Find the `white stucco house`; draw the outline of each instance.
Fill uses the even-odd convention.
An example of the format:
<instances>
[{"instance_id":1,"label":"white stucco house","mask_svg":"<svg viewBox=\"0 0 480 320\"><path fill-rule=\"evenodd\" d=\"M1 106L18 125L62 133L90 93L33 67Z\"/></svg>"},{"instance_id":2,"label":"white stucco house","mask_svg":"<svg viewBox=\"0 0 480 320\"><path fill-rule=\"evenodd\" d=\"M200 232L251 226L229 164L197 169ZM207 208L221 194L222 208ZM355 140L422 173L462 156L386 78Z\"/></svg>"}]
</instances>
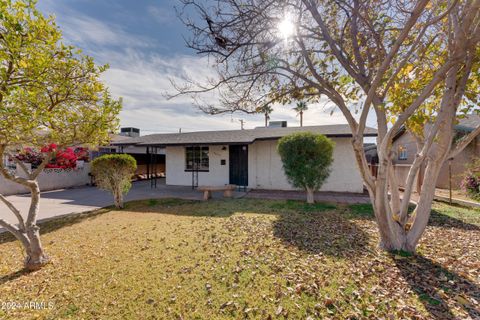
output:
<instances>
[{"instance_id":1,"label":"white stucco house","mask_svg":"<svg viewBox=\"0 0 480 320\"><path fill-rule=\"evenodd\" d=\"M202 185L217 186L232 184L252 189L290 190L294 189L288 182L283 170L281 159L277 151L277 143L279 138L292 133L306 131L323 134L335 141L334 159L330 176L320 191L345 192L359 193L363 192L363 183L357 167L351 142L351 132L348 125L333 125L298 127L273 127L242 130L216 131L206 131L170 134L153 134L118 142L116 145L157 148L164 148L165 154L165 173L167 185L194 186ZM376 136L376 130L372 128L367 128L364 136Z\"/></svg>"}]
</instances>

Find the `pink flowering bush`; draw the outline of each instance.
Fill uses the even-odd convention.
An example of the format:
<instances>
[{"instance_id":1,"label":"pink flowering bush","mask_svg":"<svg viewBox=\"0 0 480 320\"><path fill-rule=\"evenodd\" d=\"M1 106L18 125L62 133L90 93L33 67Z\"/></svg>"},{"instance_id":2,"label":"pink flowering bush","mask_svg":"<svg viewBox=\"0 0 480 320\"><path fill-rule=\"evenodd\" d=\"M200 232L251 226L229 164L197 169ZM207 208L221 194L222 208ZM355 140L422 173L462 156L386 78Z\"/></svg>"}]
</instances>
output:
<instances>
[{"instance_id":1,"label":"pink flowering bush","mask_svg":"<svg viewBox=\"0 0 480 320\"><path fill-rule=\"evenodd\" d=\"M41 152L43 153L52 152L56 152L57 148L57 145L53 143L50 144L41 148Z\"/></svg>"},{"instance_id":2,"label":"pink flowering bush","mask_svg":"<svg viewBox=\"0 0 480 320\"><path fill-rule=\"evenodd\" d=\"M476 159L469 167L467 173L461 183L461 188L465 191L467 195L473 199L480 200L480 159Z\"/></svg>"},{"instance_id":3,"label":"pink flowering bush","mask_svg":"<svg viewBox=\"0 0 480 320\"><path fill-rule=\"evenodd\" d=\"M20 151L19 151L17 155L15 155L15 158L22 162L31 164L33 168L37 167L42 162L44 158L42 154L31 148L27 147Z\"/></svg>"},{"instance_id":4,"label":"pink flowering bush","mask_svg":"<svg viewBox=\"0 0 480 320\"><path fill-rule=\"evenodd\" d=\"M15 158L25 163L30 163L34 169L36 167L44 160L45 153L53 153L53 157L51 161L44 167L48 168L54 168L63 169L76 168L76 164L77 160L81 160L88 161L88 149L79 147L74 150L71 148L67 148L63 150L59 150L57 144L52 143L41 148L39 152L31 148L26 148L18 153Z\"/></svg>"},{"instance_id":5,"label":"pink flowering bush","mask_svg":"<svg viewBox=\"0 0 480 320\"><path fill-rule=\"evenodd\" d=\"M89 152L88 148L80 147L76 147L78 148L75 148L74 152L77 157L77 160L86 161L84 162L89 162Z\"/></svg>"},{"instance_id":6,"label":"pink flowering bush","mask_svg":"<svg viewBox=\"0 0 480 320\"><path fill-rule=\"evenodd\" d=\"M56 151L55 156L50 163L46 165L46 168L57 168L62 169L75 168L76 166L77 157L72 148L67 148L64 150L60 151Z\"/></svg>"}]
</instances>

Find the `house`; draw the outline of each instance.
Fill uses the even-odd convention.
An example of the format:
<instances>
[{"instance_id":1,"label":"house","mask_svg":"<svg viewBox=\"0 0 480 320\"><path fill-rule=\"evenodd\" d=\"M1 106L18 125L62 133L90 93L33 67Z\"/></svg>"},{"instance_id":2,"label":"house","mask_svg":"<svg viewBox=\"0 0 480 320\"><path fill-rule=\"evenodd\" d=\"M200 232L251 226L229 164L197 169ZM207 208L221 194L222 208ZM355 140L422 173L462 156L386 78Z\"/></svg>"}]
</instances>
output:
<instances>
[{"instance_id":1,"label":"house","mask_svg":"<svg viewBox=\"0 0 480 320\"><path fill-rule=\"evenodd\" d=\"M165 172L165 157L164 148L148 148L144 146L137 146L131 142L132 140L140 137L140 130L137 128L127 127L125 128L121 128L120 134L110 134L110 145L106 146L101 146L91 152L91 158L93 159L104 154L115 153L124 153L129 154L134 157L137 163L137 168L135 174L136 179L144 179L152 174L163 176Z\"/></svg>"},{"instance_id":2,"label":"house","mask_svg":"<svg viewBox=\"0 0 480 320\"><path fill-rule=\"evenodd\" d=\"M153 134L114 143L125 150L130 147L143 148L157 148L164 149L165 155L165 162L166 184L188 186L233 184L254 189L293 190L293 188L288 182L283 170L281 159L277 151L277 145L278 139L291 133L307 131L325 135L335 141L334 157L331 174L321 190L326 191L363 193L363 182L356 164L353 148L351 144L351 131L348 125L333 125L302 127L272 127L243 130L215 131L208 131L168 134ZM366 136L376 136L376 130L368 127L365 132Z\"/></svg>"},{"instance_id":3,"label":"house","mask_svg":"<svg viewBox=\"0 0 480 320\"><path fill-rule=\"evenodd\" d=\"M452 187L458 189L463 178L468 165L476 158L480 157L480 137L476 137L468 146L449 163L449 160L444 164L437 181L436 186L445 189L449 188L451 175ZM395 164L399 166L405 166L406 168L413 163L417 150L417 146L414 137L405 128L401 128L393 138L393 147L397 154ZM480 124L480 116L472 114L459 120L459 122L455 127L455 141L477 128Z\"/></svg>"}]
</instances>

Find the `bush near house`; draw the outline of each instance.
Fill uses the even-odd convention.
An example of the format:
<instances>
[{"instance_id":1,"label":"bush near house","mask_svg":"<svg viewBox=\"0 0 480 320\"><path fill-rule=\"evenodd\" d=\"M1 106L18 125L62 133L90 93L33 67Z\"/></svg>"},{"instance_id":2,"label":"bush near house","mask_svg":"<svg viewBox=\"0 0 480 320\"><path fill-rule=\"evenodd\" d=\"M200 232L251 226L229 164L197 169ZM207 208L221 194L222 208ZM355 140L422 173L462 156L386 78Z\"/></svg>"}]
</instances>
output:
<instances>
[{"instance_id":1,"label":"bush near house","mask_svg":"<svg viewBox=\"0 0 480 320\"><path fill-rule=\"evenodd\" d=\"M114 203L116 208L123 208L123 195L129 191L131 187L131 180L137 168L136 160L132 156L125 154L108 154L97 158L92 161L92 174L98 187L111 192L114 197Z\"/></svg>"},{"instance_id":2,"label":"bush near house","mask_svg":"<svg viewBox=\"0 0 480 320\"><path fill-rule=\"evenodd\" d=\"M330 166L333 161L333 156L334 142L323 135L306 132L300 133L296 133L286 136L279 140L278 145L278 151L282 160L285 173L289 181L294 187L304 189L307 193L307 203L314 203L314 191L318 191L330 173Z\"/></svg>"},{"instance_id":3,"label":"bush near house","mask_svg":"<svg viewBox=\"0 0 480 320\"><path fill-rule=\"evenodd\" d=\"M89 149L84 147L79 147L75 148L74 152L77 158L77 160L86 161L84 162L89 162L90 158L89 153Z\"/></svg>"},{"instance_id":4,"label":"bush near house","mask_svg":"<svg viewBox=\"0 0 480 320\"><path fill-rule=\"evenodd\" d=\"M88 148L80 147L74 148L66 148L60 151L54 142L43 147L38 151L30 147L26 147L15 156L16 159L22 161L22 162L31 164L32 168L37 168L45 158L45 154L50 153L52 154L52 159L45 166L45 168L52 168L63 169L76 168L77 160L89 161Z\"/></svg>"},{"instance_id":5,"label":"bush near house","mask_svg":"<svg viewBox=\"0 0 480 320\"><path fill-rule=\"evenodd\" d=\"M461 183L461 187L464 192L471 198L475 200L480 200L480 159L476 159L469 165L465 176Z\"/></svg>"},{"instance_id":6,"label":"bush near house","mask_svg":"<svg viewBox=\"0 0 480 320\"><path fill-rule=\"evenodd\" d=\"M42 163L43 159L44 158L42 154L34 149L29 147L27 147L20 151L19 151L17 155L15 155L16 159L24 163L28 163L31 164L32 168L35 168ZM8 160L13 161L13 158Z\"/></svg>"},{"instance_id":7,"label":"bush near house","mask_svg":"<svg viewBox=\"0 0 480 320\"><path fill-rule=\"evenodd\" d=\"M46 168L57 168L61 169L76 168L77 157L72 148L67 148L64 150L58 151L55 153L55 157L50 163L46 165Z\"/></svg>"}]
</instances>

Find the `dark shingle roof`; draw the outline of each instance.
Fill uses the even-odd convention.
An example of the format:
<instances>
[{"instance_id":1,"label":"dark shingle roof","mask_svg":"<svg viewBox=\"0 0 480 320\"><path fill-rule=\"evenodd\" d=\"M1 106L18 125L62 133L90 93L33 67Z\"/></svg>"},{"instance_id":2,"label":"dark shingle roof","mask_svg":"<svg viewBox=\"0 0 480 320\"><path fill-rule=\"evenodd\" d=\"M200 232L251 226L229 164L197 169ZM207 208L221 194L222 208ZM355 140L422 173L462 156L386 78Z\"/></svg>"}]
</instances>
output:
<instances>
[{"instance_id":1,"label":"dark shingle roof","mask_svg":"<svg viewBox=\"0 0 480 320\"><path fill-rule=\"evenodd\" d=\"M478 127L480 126L480 115L476 114L469 114L464 116L464 118L459 119L457 124L455 125L455 129L456 131L465 132L470 132L474 130ZM406 128L402 125L399 129L395 134L393 138L393 141L397 140L400 137L406 132Z\"/></svg>"},{"instance_id":2,"label":"dark shingle roof","mask_svg":"<svg viewBox=\"0 0 480 320\"><path fill-rule=\"evenodd\" d=\"M480 126L480 115L474 114L470 114L465 117L466 118L459 119L459 123L457 124L455 128L460 131L465 131L469 132L474 130L475 129Z\"/></svg>"},{"instance_id":3,"label":"dark shingle roof","mask_svg":"<svg viewBox=\"0 0 480 320\"><path fill-rule=\"evenodd\" d=\"M309 126L303 127L267 128L261 128L242 130L214 131L204 131L183 133L165 134L156 134L148 135L137 138L133 138L127 141L121 141L112 143L116 145L128 144L165 146L170 145L209 144L248 144L258 140L264 140L277 139L294 132L310 132L322 134L331 137L347 137L352 136L350 126L341 124L339 125ZM377 136L377 129L367 127L365 130L365 136Z\"/></svg>"}]
</instances>

